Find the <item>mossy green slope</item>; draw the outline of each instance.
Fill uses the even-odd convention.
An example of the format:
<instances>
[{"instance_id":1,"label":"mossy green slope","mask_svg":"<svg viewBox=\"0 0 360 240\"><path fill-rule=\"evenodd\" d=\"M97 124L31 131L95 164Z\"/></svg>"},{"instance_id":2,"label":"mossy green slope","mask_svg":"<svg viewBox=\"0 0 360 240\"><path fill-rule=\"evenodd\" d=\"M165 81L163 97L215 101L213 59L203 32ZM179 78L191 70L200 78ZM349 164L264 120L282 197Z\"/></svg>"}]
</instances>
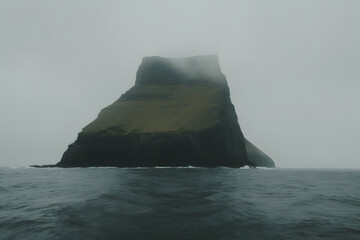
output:
<instances>
[{"instance_id":1,"label":"mossy green slope","mask_svg":"<svg viewBox=\"0 0 360 240\"><path fill-rule=\"evenodd\" d=\"M146 85L134 86L125 96L135 93L137 94L136 98L128 99L125 97L119 99L109 106L102 110L97 119L88 125L83 129L83 133L95 133L108 130L109 134L149 133L188 131L199 130L215 126L220 117L219 112L221 90L213 84L206 83L202 84L175 84L162 86L150 84Z\"/></svg>"}]
</instances>

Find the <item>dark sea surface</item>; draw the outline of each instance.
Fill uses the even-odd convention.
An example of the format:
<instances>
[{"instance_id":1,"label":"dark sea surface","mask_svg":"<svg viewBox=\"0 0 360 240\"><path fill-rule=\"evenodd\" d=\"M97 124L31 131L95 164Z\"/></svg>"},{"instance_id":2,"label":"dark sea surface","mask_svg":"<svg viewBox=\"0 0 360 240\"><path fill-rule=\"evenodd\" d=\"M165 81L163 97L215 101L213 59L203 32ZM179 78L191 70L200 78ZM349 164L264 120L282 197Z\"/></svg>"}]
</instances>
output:
<instances>
[{"instance_id":1,"label":"dark sea surface","mask_svg":"<svg viewBox=\"0 0 360 240\"><path fill-rule=\"evenodd\" d=\"M0 239L71 239L259 239L323 239L360 240L360 170L273 169L187 168L149 168L129 169L107 168L42 169L28 168L0 168Z\"/></svg>"}]
</instances>

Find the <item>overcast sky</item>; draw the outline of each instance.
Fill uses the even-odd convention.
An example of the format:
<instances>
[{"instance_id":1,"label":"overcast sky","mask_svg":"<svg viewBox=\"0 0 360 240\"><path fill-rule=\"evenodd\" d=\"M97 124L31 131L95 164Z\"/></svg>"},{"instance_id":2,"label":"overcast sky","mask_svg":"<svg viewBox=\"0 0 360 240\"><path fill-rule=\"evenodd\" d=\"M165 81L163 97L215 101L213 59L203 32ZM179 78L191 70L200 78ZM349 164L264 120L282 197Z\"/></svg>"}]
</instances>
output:
<instances>
[{"instance_id":1,"label":"overcast sky","mask_svg":"<svg viewBox=\"0 0 360 240\"><path fill-rule=\"evenodd\" d=\"M171 1L167 0L136 1L88 0L0 0L0 166L26 166L32 164L56 164L69 144L73 142L83 127L96 118L100 110L113 102L134 84L136 71L144 56L184 57L218 53L221 67L229 83L232 101L236 108L241 128L246 137L273 159L278 167L331 168L360 168L359 136L360 128L360 0L297 0L232 1L188 0Z\"/></svg>"}]
</instances>

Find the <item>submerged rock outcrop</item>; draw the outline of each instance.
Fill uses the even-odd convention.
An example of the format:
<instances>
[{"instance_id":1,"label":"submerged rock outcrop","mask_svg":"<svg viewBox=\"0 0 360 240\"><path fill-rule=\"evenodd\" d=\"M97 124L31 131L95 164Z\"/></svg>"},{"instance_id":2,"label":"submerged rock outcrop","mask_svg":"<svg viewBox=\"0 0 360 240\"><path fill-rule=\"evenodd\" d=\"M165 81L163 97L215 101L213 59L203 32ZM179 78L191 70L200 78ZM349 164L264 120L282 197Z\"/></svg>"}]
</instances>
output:
<instances>
[{"instance_id":1,"label":"submerged rock outcrop","mask_svg":"<svg viewBox=\"0 0 360 240\"><path fill-rule=\"evenodd\" d=\"M159 57L144 57L138 70L135 85L111 105L103 109L95 120L82 129L75 142L69 145L57 167L79 167L102 166L131 167L171 166L195 166L214 167L218 166L239 167L246 165L255 166L263 163L250 161L246 149L246 142L239 126L234 107L231 103L229 89L226 79L220 68L216 54L182 59L171 59Z\"/></svg>"}]
</instances>

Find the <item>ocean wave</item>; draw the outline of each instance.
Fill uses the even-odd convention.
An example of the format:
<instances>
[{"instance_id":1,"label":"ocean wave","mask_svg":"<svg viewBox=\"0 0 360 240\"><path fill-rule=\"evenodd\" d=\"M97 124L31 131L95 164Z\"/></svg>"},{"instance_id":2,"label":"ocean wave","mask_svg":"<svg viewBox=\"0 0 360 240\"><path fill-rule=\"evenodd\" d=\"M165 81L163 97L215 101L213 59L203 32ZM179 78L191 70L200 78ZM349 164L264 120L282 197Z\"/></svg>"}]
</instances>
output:
<instances>
[{"instance_id":1,"label":"ocean wave","mask_svg":"<svg viewBox=\"0 0 360 240\"><path fill-rule=\"evenodd\" d=\"M86 168L59 168L55 171L28 170L27 168L0 168L0 239L110 239L256 239L316 239L321 240L338 239L355 240L359 239L359 229L358 222L360 214L356 207L360 204L360 193L358 188L359 174L353 171L299 171L277 168L258 168L253 171L248 167L238 169L222 167L214 169L188 166L180 167L137 168L147 170L106 170L114 167ZM200 170L190 171L195 168Z\"/></svg>"}]
</instances>

